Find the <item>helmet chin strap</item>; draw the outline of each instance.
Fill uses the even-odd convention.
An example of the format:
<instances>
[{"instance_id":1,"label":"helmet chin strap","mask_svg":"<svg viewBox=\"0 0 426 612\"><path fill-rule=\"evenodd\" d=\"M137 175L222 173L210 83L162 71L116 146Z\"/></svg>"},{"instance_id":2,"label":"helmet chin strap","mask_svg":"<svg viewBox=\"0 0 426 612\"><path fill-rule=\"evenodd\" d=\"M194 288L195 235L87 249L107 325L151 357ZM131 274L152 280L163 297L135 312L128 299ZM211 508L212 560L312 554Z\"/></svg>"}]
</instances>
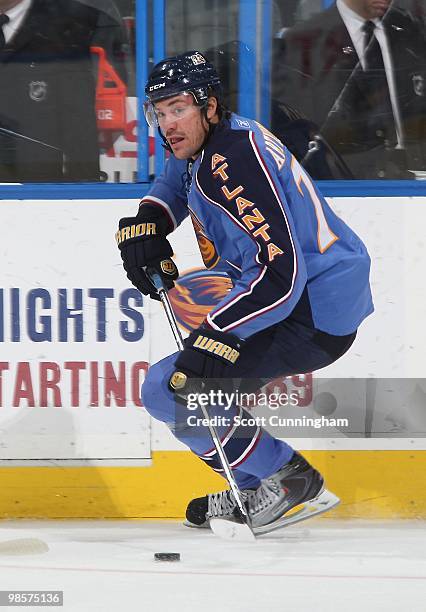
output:
<instances>
[{"instance_id":1,"label":"helmet chin strap","mask_svg":"<svg viewBox=\"0 0 426 612\"><path fill-rule=\"evenodd\" d=\"M163 134L160 127L157 128L158 132L158 133L163 141L162 147L171 153L173 153L172 149L166 138Z\"/></svg>"}]
</instances>

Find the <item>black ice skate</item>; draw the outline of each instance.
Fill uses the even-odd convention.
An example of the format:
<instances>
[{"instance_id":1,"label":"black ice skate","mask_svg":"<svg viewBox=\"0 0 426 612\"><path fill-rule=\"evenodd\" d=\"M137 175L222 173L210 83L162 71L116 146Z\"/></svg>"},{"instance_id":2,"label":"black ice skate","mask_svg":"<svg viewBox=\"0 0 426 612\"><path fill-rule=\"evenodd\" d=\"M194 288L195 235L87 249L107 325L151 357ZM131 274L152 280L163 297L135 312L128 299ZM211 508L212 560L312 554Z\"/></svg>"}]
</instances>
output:
<instances>
[{"instance_id":1,"label":"black ice skate","mask_svg":"<svg viewBox=\"0 0 426 612\"><path fill-rule=\"evenodd\" d=\"M261 535L301 521L327 511L339 503L339 498L324 488L323 477L299 453L295 453L291 460L276 473L261 481L260 486L256 491L243 491L245 501L251 521L251 527L255 535ZM201 527L208 527L211 519L222 519L226 522L235 523L240 520L232 492L224 491L193 500L188 506L187 513L187 525ZM290 511L300 506L294 512Z\"/></svg>"},{"instance_id":2,"label":"black ice skate","mask_svg":"<svg viewBox=\"0 0 426 612\"><path fill-rule=\"evenodd\" d=\"M225 490L217 493L209 494L203 497L194 499L189 502L186 511L186 518L185 525L189 527L202 528L209 528L209 522L211 518L222 518L238 520L239 515L233 493L229 490ZM249 490L242 490L241 494L244 501L247 502L247 495L255 491Z\"/></svg>"},{"instance_id":3,"label":"black ice skate","mask_svg":"<svg viewBox=\"0 0 426 612\"><path fill-rule=\"evenodd\" d=\"M337 505L340 501L338 497L324 488L324 483L322 475L310 465L299 453L295 452L290 462L282 467L279 471L267 478L262 480L259 488L249 496L248 503L249 515L251 519L253 532L258 535L272 531L306 519L322 513Z\"/></svg>"}]
</instances>

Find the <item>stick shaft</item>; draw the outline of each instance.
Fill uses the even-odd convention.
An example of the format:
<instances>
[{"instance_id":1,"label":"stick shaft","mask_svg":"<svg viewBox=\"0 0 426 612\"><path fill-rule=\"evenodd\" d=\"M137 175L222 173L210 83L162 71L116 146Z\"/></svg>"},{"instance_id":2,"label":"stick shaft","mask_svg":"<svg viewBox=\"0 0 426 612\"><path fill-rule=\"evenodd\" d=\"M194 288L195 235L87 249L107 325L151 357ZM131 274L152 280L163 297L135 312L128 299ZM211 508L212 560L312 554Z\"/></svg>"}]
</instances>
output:
<instances>
[{"instance_id":1,"label":"stick shaft","mask_svg":"<svg viewBox=\"0 0 426 612\"><path fill-rule=\"evenodd\" d=\"M228 460L223 448L220 438L215 427L212 423L206 407L201 405L201 410L205 419L207 420L208 428L228 482L233 493L238 507L246 523L250 526L251 522L245 506L242 499L241 492L237 484ZM148 269L147 272L151 280L158 292L178 348L181 352L184 348L183 339L173 310L166 290L158 273L152 269Z\"/></svg>"}]
</instances>

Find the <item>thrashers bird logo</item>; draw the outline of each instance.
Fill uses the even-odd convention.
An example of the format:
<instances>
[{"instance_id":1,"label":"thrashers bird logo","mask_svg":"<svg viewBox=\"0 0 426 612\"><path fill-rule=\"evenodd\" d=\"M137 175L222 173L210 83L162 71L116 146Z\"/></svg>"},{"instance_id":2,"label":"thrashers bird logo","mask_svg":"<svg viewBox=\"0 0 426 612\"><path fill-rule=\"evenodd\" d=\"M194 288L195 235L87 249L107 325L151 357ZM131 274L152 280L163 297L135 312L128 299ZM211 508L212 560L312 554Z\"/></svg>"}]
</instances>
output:
<instances>
[{"instance_id":1,"label":"thrashers bird logo","mask_svg":"<svg viewBox=\"0 0 426 612\"><path fill-rule=\"evenodd\" d=\"M216 266L220 258L216 250L214 243L206 236L204 228L201 222L192 210L190 211L190 215L203 261L207 269L211 269Z\"/></svg>"},{"instance_id":2,"label":"thrashers bird logo","mask_svg":"<svg viewBox=\"0 0 426 612\"><path fill-rule=\"evenodd\" d=\"M210 271L203 269L194 269L180 276L173 289L169 291L170 300L179 324L187 333L200 326L208 314L214 307L232 288L232 284L229 278L225 273L217 271Z\"/></svg>"}]
</instances>

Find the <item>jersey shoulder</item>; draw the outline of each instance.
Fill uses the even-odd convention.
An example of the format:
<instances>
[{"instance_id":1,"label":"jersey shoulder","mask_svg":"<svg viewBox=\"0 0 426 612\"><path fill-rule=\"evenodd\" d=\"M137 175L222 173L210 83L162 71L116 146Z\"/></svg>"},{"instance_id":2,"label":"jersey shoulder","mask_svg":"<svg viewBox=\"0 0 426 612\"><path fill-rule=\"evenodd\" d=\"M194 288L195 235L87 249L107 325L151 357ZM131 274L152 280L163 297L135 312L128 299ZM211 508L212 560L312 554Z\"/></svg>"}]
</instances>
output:
<instances>
[{"instance_id":1,"label":"jersey shoulder","mask_svg":"<svg viewBox=\"0 0 426 612\"><path fill-rule=\"evenodd\" d=\"M223 162L237 164L240 172L248 178L247 173L251 169L256 168L262 158L272 157L272 161L277 161L276 157L280 158L280 167L284 164L285 160L290 154L281 141L266 128L256 121L232 114L230 122L224 122L217 127L213 136L204 150L198 174L204 179Z\"/></svg>"},{"instance_id":2,"label":"jersey shoulder","mask_svg":"<svg viewBox=\"0 0 426 612\"><path fill-rule=\"evenodd\" d=\"M204 150L203 160L210 155L212 151L220 151L221 154L228 154L245 146L248 142L249 134L253 127L254 122L240 118L232 114L231 119L222 121L216 128L213 135L209 140Z\"/></svg>"},{"instance_id":3,"label":"jersey shoulder","mask_svg":"<svg viewBox=\"0 0 426 612\"><path fill-rule=\"evenodd\" d=\"M216 199L213 195L223 195L217 193L217 186L223 182L233 183L247 177L247 172L253 172L253 166L255 159L251 142L252 138L251 122L234 130L233 123L226 121L217 126L213 135L210 139L202 154L202 159L196 174L198 185L204 193Z\"/></svg>"},{"instance_id":4,"label":"jersey shoulder","mask_svg":"<svg viewBox=\"0 0 426 612\"><path fill-rule=\"evenodd\" d=\"M278 175L283 173L284 166L288 160L289 153L279 139L255 121L247 121L249 125L234 129L231 124L218 128L203 152L203 157L195 176L195 183L202 196L222 209L239 218L249 208L256 212L259 206L274 207L278 197L280 180ZM262 218L259 211L258 221Z\"/></svg>"},{"instance_id":5,"label":"jersey shoulder","mask_svg":"<svg viewBox=\"0 0 426 612\"><path fill-rule=\"evenodd\" d=\"M200 190L212 200L219 201L228 208L228 198L241 186L256 192L264 190L271 178L287 172L286 168L290 166L291 154L279 139L263 126L255 121L243 118L237 115L232 115L231 120L218 126L203 153L203 157L197 172L197 183ZM222 185L226 182L226 188Z\"/></svg>"}]
</instances>

